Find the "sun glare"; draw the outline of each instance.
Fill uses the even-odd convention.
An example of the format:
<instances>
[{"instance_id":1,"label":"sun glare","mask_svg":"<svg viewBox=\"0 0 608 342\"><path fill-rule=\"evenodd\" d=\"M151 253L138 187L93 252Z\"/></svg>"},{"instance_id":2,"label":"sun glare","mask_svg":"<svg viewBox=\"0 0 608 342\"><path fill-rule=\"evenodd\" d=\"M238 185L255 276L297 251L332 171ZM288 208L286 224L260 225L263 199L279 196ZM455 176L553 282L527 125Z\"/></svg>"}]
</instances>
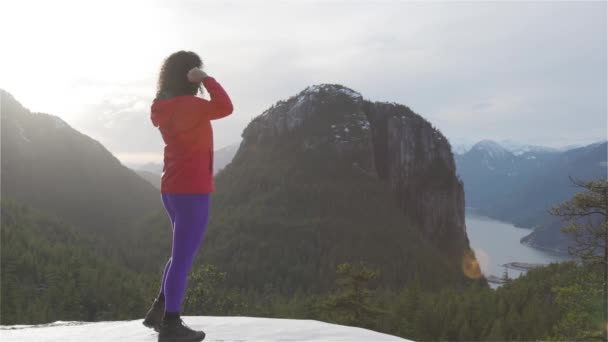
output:
<instances>
[{"instance_id":1,"label":"sun glare","mask_svg":"<svg viewBox=\"0 0 608 342\"><path fill-rule=\"evenodd\" d=\"M149 70L155 70L164 53L163 49L157 42L170 34L159 29L157 23L161 22L162 9L154 6L154 1L112 1L96 2L74 1L34 1L22 0L11 2L9 10L0 15L0 31L19 33L3 36L3 45L11 47L12 53L4 53L0 69L4 88L20 100L22 104L33 111L47 112L63 116L75 115L86 105L101 99L105 93L110 93L129 83L153 83ZM93 96L85 96L88 91Z\"/></svg>"},{"instance_id":2,"label":"sun glare","mask_svg":"<svg viewBox=\"0 0 608 342\"><path fill-rule=\"evenodd\" d=\"M462 270L466 277L473 279L479 279L482 275L479 264L474 255L472 251L466 251L462 258Z\"/></svg>"}]
</instances>

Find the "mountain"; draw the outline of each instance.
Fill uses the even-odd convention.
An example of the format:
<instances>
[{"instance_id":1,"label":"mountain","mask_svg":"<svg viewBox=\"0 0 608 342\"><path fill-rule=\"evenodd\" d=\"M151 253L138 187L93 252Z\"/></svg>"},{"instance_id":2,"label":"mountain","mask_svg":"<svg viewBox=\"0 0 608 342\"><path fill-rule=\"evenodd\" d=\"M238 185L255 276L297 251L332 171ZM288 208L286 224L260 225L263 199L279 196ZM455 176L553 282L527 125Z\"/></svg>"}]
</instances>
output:
<instances>
[{"instance_id":1,"label":"mountain","mask_svg":"<svg viewBox=\"0 0 608 342\"><path fill-rule=\"evenodd\" d=\"M568 246L574 245L574 240L569 236L560 231L565 224L558 219L544 214L545 221L541 223L527 235L520 239L520 243L541 250L553 253L566 255L568 252Z\"/></svg>"},{"instance_id":2,"label":"mountain","mask_svg":"<svg viewBox=\"0 0 608 342\"><path fill-rule=\"evenodd\" d=\"M566 151L577 148L583 147L586 145L582 144L568 144L570 145L561 146L563 147L558 148L558 150L563 152Z\"/></svg>"},{"instance_id":3,"label":"mountain","mask_svg":"<svg viewBox=\"0 0 608 342\"><path fill-rule=\"evenodd\" d=\"M474 140L473 140L467 137L453 137L450 139L448 139L450 143L452 150L453 154L463 154L470 150L473 145L478 141Z\"/></svg>"},{"instance_id":4,"label":"mountain","mask_svg":"<svg viewBox=\"0 0 608 342\"><path fill-rule=\"evenodd\" d=\"M557 152L560 150L558 149L544 146L525 144L510 140L503 140L498 143L502 146L511 152L516 155L520 155L527 152Z\"/></svg>"},{"instance_id":5,"label":"mountain","mask_svg":"<svg viewBox=\"0 0 608 342\"><path fill-rule=\"evenodd\" d=\"M512 176L515 174L513 166L515 156L497 143L489 140L482 140L476 144L467 152L461 155L455 155L455 162L457 166L457 172L463 181L465 189L465 200L467 207L471 207L476 208L489 199L494 197L497 192L503 192L509 189ZM493 188L489 189L486 185L489 183L493 184ZM502 178L502 182L494 182L498 178Z\"/></svg>"},{"instance_id":6,"label":"mountain","mask_svg":"<svg viewBox=\"0 0 608 342\"><path fill-rule=\"evenodd\" d=\"M161 175L156 173L144 170L134 170L138 175L147 181L151 184L156 188L160 190L161 182Z\"/></svg>"},{"instance_id":7,"label":"mountain","mask_svg":"<svg viewBox=\"0 0 608 342\"><path fill-rule=\"evenodd\" d=\"M487 201L480 206L480 211L492 217L512 222L521 227L536 227L546 222L546 210L560 202L570 199L579 190L572 186L568 176L583 180L605 178L606 176L607 142L593 144L560 153L523 153L516 163L520 172L509 191L501 194L497 193L497 198Z\"/></svg>"},{"instance_id":8,"label":"mountain","mask_svg":"<svg viewBox=\"0 0 608 342\"><path fill-rule=\"evenodd\" d=\"M573 186L568 177L581 180L608 179L607 161L608 157L608 142L599 142L586 146L569 150L558 155L558 158L548 165L544 174L538 175L527 183L523 192L511 194L509 204L513 203L512 206L499 210L494 207L487 208L498 215L503 215L506 210L520 211L528 216L521 215L522 221L527 220L533 223L536 227L532 233L522 239L522 242L537 248L566 253L569 245L573 243L572 239L560 230L565 224L558 219L547 214L546 209L568 200L583 189ZM524 199L531 201L529 206L521 205ZM497 206L501 205L500 201Z\"/></svg>"},{"instance_id":9,"label":"mountain","mask_svg":"<svg viewBox=\"0 0 608 342\"><path fill-rule=\"evenodd\" d=\"M193 329L206 331L207 339L214 341L312 341L410 341L398 337L361 328L327 323L313 320L282 319L239 316L235 317L217 316L183 316L184 321ZM79 342L89 340L93 337L103 337L104 341L124 342L151 341L156 339L156 333L152 332L141 324L141 320L131 320L129 321L85 322L73 321L57 321L53 323L33 326L29 325L5 326L0 327L0 340L7 342L17 341L22 342L43 342L48 341Z\"/></svg>"},{"instance_id":10,"label":"mountain","mask_svg":"<svg viewBox=\"0 0 608 342\"><path fill-rule=\"evenodd\" d=\"M216 174L223 169L231 162L239 147L240 143L235 143L237 144L232 144L219 149L214 152L214 174Z\"/></svg>"},{"instance_id":11,"label":"mountain","mask_svg":"<svg viewBox=\"0 0 608 342\"><path fill-rule=\"evenodd\" d=\"M505 139L494 143L498 144L503 148L517 156L527 152L561 152L584 146L580 144L562 146L558 148L523 143L513 140ZM471 150L471 149L477 142L464 138L457 138L450 140L454 154L464 154ZM485 141L493 141L489 139L485 139Z\"/></svg>"},{"instance_id":12,"label":"mountain","mask_svg":"<svg viewBox=\"0 0 608 342\"><path fill-rule=\"evenodd\" d=\"M243 140L233 160L215 179L217 189L213 199L213 212L200 257L226 270L232 284L243 284L260 289L277 289L282 292L328 289L334 281L336 266L342 262L365 261L382 269L381 284L398 285L417 280L431 288L461 284L466 280L462 270L464 260L470 251L464 223L464 197L462 184L456 176L450 145L442 134L423 118L401 104L365 101L359 93L338 84L321 84L308 87L286 100L279 101L253 120L243 131Z\"/></svg>"},{"instance_id":13,"label":"mountain","mask_svg":"<svg viewBox=\"0 0 608 342\"><path fill-rule=\"evenodd\" d=\"M452 150L453 154L463 154L467 152L470 148L470 146L462 144L458 144L460 145L452 145Z\"/></svg>"},{"instance_id":14,"label":"mountain","mask_svg":"<svg viewBox=\"0 0 608 342\"><path fill-rule=\"evenodd\" d=\"M161 175L162 173L163 167L163 163L158 163L151 162L135 167L130 167L133 169L137 171L145 171L149 173Z\"/></svg>"},{"instance_id":15,"label":"mountain","mask_svg":"<svg viewBox=\"0 0 608 342\"><path fill-rule=\"evenodd\" d=\"M99 242L94 247L103 255L122 254L127 261L134 251L130 251L130 239L141 239L141 231L150 228L137 225L143 218L163 210L158 190L130 169L125 166L97 141L77 131L57 116L41 113L33 113L26 109L6 91L0 89L1 103L1 195L3 199L13 199L58 217L85 232L94 233ZM148 256L142 256L142 260L148 260Z\"/></svg>"},{"instance_id":16,"label":"mountain","mask_svg":"<svg viewBox=\"0 0 608 342\"><path fill-rule=\"evenodd\" d=\"M545 151L526 152L517 155L505 148L497 142L490 140L482 140L474 145L467 153L455 156L457 171L465 185L465 195L467 207L479 208L511 191L513 187L535 174L540 168L557 155L557 152Z\"/></svg>"},{"instance_id":17,"label":"mountain","mask_svg":"<svg viewBox=\"0 0 608 342\"><path fill-rule=\"evenodd\" d=\"M569 199L580 190L572 186L568 176L582 180L606 178L606 163L608 152L608 143L604 141L565 151L543 148L539 148L516 154L504 148L498 143L487 141L481 141L465 154L456 156L456 165L464 183L467 206L476 209L477 213L512 223L519 227L536 228L532 236L525 238L523 242L542 249L565 252L570 240L560 232L561 223L547 213L547 209Z\"/></svg>"}]
</instances>

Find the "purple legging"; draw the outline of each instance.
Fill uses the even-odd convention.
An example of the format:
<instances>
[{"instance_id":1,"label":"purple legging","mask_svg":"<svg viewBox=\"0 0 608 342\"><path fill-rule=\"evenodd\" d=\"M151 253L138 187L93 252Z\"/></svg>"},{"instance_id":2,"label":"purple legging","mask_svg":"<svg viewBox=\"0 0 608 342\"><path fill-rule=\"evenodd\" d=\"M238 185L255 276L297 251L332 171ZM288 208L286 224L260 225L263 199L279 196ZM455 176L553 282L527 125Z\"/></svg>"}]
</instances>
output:
<instances>
[{"instance_id":1,"label":"purple legging","mask_svg":"<svg viewBox=\"0 0 608 342\"><path fill-rule=\"evenodd\" d=\"M210 198L210 194L190 194L162 193L161 197L165 208L171 220L173 232L172 254L165 267L160 291L165 297L165 312L179 312L181 306L187 283L188 274L193 260L200 246L208 222Z\"/></svg>"}]
</instances>

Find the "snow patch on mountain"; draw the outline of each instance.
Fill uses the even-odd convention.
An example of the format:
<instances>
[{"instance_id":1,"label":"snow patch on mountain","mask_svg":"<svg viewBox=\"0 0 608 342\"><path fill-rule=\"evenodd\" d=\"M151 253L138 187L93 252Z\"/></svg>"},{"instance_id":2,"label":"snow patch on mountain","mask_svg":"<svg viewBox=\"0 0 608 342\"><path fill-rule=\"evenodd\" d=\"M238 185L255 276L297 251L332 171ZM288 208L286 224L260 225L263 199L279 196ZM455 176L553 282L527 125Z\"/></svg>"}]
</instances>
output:
<instances>
[{"instance_id":1,"label":"snow patch on mountain","mask_svg":"<svg viewBox=\"0 0 608 342\"><path fill-rule=\"evenodd\" d=\"M363 112L357 112L350 114L343 120L330 125L333 134L337 143L343 144L347 144L359 141L366 138L370 129L370 124L367 118Z\"/></svg>"},{"instance_id":2,"label":"snow patch on mountain","mask_svg":"<svg viewBox=\"0 0 608 342\"><path fill-rule=\"evenodd\" d=\"M510 152L503 147L499 144L494 141L490 140L482 140L473 146L471 150L478 151L487 154L490 158L495 159L501 159L507 157Z\"/></svg>"},{"instance_id":3,"label":"snow patch on mountain","mask_svg":"<svg viewBox=\"0 0 608 342\"><path fill-rule=\"evenodd\" d=\"M368 120L358 120L357 122L361 129L365 130L369 130L370 128L370 124Z\"/></svg>"},{"instance_id":4,"label":"snow patch on mountain","mask_svg":"<svg viewBox=\"0 0 608 342\"><path fill-rule=\"evenodd\" d=\"M206 335L205 341L241 341L387 341L410 341L398 337L361 328L332 324L314 320L279 319L238 316L234 317L206 316L183 316L184 322L193 329L205 331ZM41 342L54 341L71 342L94 341L132 342L145 341L156 341L158 334L142 325L142 320L132 320L130 321L74 322L58 321L53 323L37 325L24 325L0 326L0 339L4 342Z\"/></svg>"},{"instance_id":5,"label":"snow patch on mountain","mask_svg":"<svg viewBox=\"0 0 608 342\"><path fill-rule=\"evenodd\" d=\"M559 152L563 152L578 148L584 147L586 145L582 144L568 144L570 145L566 145L559 148L558 149Z\"/></svg>"},{"instance_id":6,"label":"snow patch on mountain","mask_svg":"<svg viewBox=\"0 0 608 342\"><path fill-rule=\"evenodd\" d=\"M532 152L540 152L544 153L549 152L559 152L559 150L555 148L544 146L535 145L520 143L515 141L509 140L502 140L499 144L515 155L519 156L525 153Z\"/></svg>"},{"instance_id":7,"label":"snow patch on mountain","mask_svg":"<svg viewBox=\"0 0 608 342\"><path fill-rule=\"evenodd\" d=\"M319 93L323 91L340 93L346 95L355 99L362 97L361 94L349 88L342 85L336 84L328 84L324 83L322 84L308 86L297 96L304 95L308 95L316 93Z\"/></svg>"},{"instance_id":8,"label":"snow patch on mountain","mask_svg":"<svg viewBox=\"0 0 608 342\"><path fill-rule=\"evenodd\" d=\"M301 126L304 121L322 105L335 100L341 101L345 94L348 102L355 103L362 101L362 96L357 92L339 84L319 84L308 86L297 94L285 100L281 100L274 104L253 120L268 128L272 135L279 135L285 132ZM369 127L369 123L361 125L363 127Z\"/></svg>"},{"instance_id":9,"label":"snow patch on mountain","mask_svg":"<svg viewBox=\"0 0 608 342\"><path fill-rule=\"evenodd\" d=\"M553 148L549 147L530 145L525 145L518 149L510 151L515 155L518 156L524 154L524 153L535 152L544 152L542 153L549 152L559 152L558 150Z\"/></svg>"}]
</instances>

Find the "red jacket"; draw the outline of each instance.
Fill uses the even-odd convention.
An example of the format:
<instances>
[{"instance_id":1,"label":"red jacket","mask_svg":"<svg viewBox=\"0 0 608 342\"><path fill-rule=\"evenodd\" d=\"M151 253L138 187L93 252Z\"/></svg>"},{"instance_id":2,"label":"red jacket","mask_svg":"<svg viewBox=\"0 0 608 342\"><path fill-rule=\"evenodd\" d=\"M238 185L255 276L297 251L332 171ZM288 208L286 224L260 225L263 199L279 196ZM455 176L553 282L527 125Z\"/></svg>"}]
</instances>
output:
<instances>
[{"instance_id":1,"label":"red jacket","mask_svg":"<svg viewBox=\"0 0 608 342\"><path fill-rule=\"evenodd\" d=\"M151 120L154 126L158 127L165 143L164 152L164 164L161 182L161 193L209 193L214 192L213 172L213 134L210 120L218 119L227 116L233 112L233 106L229 97L220 84L212 77L208 76L202 82L209 93L210 100L191 95L177 96L166 99L155 99L151 107Z\"/></svg>"}]
</instances>

